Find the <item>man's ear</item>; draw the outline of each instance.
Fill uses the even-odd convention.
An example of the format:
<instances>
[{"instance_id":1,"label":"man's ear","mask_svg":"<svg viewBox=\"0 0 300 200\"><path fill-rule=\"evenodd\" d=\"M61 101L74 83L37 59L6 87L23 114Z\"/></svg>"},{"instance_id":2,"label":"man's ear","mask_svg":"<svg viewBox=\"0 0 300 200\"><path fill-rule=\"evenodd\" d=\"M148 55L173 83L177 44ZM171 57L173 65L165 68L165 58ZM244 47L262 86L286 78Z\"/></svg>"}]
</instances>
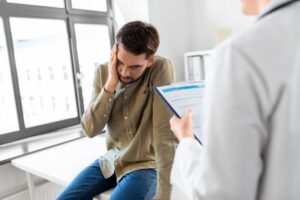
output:
<instances>
[{"instance_id":1,"label":"man's ear","mask_svg":"<svg viewBox=\"0 0 300 200\"><path fill-rule=\"evenodd\" d=\"M148 67L152 66L156 59L155 55L151 55L147 60L148 62L147 67Z\"/></svg>"}]
</instances>

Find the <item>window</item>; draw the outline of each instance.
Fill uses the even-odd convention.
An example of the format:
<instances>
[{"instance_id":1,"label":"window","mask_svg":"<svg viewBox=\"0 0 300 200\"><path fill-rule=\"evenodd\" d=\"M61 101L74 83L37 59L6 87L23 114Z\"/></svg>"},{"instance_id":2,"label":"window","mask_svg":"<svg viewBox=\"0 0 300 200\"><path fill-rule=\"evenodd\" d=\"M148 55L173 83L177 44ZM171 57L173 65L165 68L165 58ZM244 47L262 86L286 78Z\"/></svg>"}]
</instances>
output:
<instances>
[{"instance_id":1,"label":"window","mask_svg":"<svg viewBox=\"0 0 300 200\"><path fill-rule=\"evenodd\" d=\"M56 7L63 8L64 6L64 1L62 0L52 0L48 1L40 0L8 0L6 1L10 3L27 4L32 5L45 6Z\"/></svg>"},{"instance_id":2,"label":"window","mask_svg":"<svg viewBox=\"0 0 300 200\"><path fill-rule=\"evenodd\" d=\"M0 123L1 121L0 129L0 134L11 132L19 130L18 118L17 116L15 100L14 96L11 76L11 72L9 67L9 63L7 49L5 40L5 36L3 26L2 20L0 17L0 92Z\"/></svg>"},{"instance_id":3,"label":"window","mask_svg":"<svg viewBox=\"0 0 300 200\"><path fill-rule=\"evenodd\" d=\"M113 18L111 17L112 9L110 0L81 1L69 0L53 0L49 1L33 0L7 0L0 3L0 123L0 138L0 145L6 143L45 133L80 123L80 118L89 102L92 89L92 83L96 66L108 60L113 36Z\"/></svg>"},{"instance_id":4,"label":"window","mask_svg":"<svg viewBox=\"0 0 300 200\"><path fill-rule=\"evenodd\" d=\"M78 115L77 111L75 94L74 79L72 78L65 80L64 76L72 77L72 70L66 25L65 21L61 20L38 19L18 18L11 18L11 27L17 70L19 79L25 127L30 127L70 118L74 118ZM25 30L23 24L28 24Z\"/></svg>"},{"instance_id":5,"label":"window","mask_svg":"<svg viewBox=\"0 0 300 200\"><path fill-rule=\"evenodd\" d=\"M110 48L109 31L107 26L100 25L82 24L75 24L76 41L78 53L79 63L81 75L81 82L83 97L84 104L84 108L86 108L90 100L91 94L91 87L93 83L93 79L95 70L98 65L108 60L110 52Z\"/></svg>"},{"instance_id":6,"label":"window","mask_svg":"<svg viewBox=\"0 0 300 200\"><path fill-rule=\"evenodd\" d=\"M106 0L83 0L72 0L72 7L76 9L92 10L95 11L107 11L107 5Z\"/></svg>"}]
</instances>

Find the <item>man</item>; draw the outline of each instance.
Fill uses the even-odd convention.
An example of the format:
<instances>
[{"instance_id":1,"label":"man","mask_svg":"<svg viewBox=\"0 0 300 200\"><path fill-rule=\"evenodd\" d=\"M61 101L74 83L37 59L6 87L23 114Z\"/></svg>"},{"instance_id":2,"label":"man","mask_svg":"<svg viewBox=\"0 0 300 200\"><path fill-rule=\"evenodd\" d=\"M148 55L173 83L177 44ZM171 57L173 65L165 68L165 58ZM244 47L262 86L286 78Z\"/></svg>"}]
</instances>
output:
<instances>
[{"instance_id":1,"label":"man","mask_svg":"<svg viewBox=\"0 0 300 200\"><path fill-rule=\"evenodd\" d=\"M97 69L94 81L94 91L90 105L82 117L82 126L88 137L95 137L107 125L106 137L108 152L102 156L80 173L61 195L58 199L91 199L98 194L114 187L110 200L121 200L164 199L169 199L170 191L169 177L177 141L170 129L168 121L172 115L154 92L154 86L169 84L173 81L173 73L172 64L167 59L154 55L159 45L159 36L157 30L152 25L138 21L134 21L122 26L116 37L117 44L113 47L109 63L101 66Z\"/></svg>"},{"instance_id":2,"label":"man","mask_svg":"<svg viewBox=\"0 0 300 200\"><path fill-rule=\"evenodd\" d=\"M180 140L176 153L171 177L172 183L182 190L190 199L221 200L296 200L300 199L299 187L300 183L300 159L299 155L300 151L300 26L300 1L282 0L242 0L244 14L259 15L258 20L244 32L231 39L216 50L214 59L215 63L212 74L208 81L207 91L206 108L204 116L204 133L203 146L199 145L193 138L193 131L191 123L191 112L189 111L182 120L174 117L170 120L171 128Z\"/></svg>"}]
</instances>

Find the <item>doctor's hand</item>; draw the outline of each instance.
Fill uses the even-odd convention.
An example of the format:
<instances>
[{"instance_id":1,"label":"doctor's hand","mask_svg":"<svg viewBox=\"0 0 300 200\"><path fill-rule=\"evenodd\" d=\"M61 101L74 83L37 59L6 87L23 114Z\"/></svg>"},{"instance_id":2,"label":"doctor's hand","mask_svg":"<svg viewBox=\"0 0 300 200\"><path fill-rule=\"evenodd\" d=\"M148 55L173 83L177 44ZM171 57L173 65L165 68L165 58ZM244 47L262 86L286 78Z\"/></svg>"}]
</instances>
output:
<instances>
[{"instance_id":1,"label":"doctor's hand","mask_svg":"<svg viewBox=\"0 0 300 200\"><path fill-rule=\"evenodd\" d=\"M188 110L181 119L180 119L174 115L170 120L170 127L173 132L178 139L181 140L184 138L194 138L194 131L192 123L192 110Z\"/></svg>"},{"instance_id":2,"label":"doctor's hand","mask_svg":"<svg viewBox=\"0 0 300 200\"><path fill-rule=\"evenodd\" d=\"M109 74L108 75L108 79L105 85L104 89L108 92L113 93L115 90L119 82L119 80L117 70L117 58L118 44L115 44L112 49L109 62L108 65Z\"/></svg>"}]
</instances>

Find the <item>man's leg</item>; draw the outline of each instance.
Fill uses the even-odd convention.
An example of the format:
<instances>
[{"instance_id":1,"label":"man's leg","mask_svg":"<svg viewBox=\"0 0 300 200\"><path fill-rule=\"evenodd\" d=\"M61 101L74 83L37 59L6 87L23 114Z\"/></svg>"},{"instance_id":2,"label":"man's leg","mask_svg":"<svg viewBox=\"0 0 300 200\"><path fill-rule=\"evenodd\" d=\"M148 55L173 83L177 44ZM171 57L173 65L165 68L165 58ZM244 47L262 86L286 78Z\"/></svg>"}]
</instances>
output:
<instances>
[{"instance_id":1,"label":"man's leg","mask_svg":"<svg viewBox=\"0 0 300 200\"><path fill-rule=\"evenodd\" d=\"M117 185L113 192L112 192L110 200L152 200L155 195L156 191L157 179L157 173L155 169L141 169L143 170L138 170L125 175L117 184Z\"/></svg>"},{"instance_id":2,"label":"man's leg","mask_svg":"<svg viewBox=\"0 0 300 200\"><path fill-rule=\"evenodd\" d=\"M87 166L84 170L80 172L77 176L57 198L57 200L92 200L94 196L95 196L107 190L116 186L116 179L115 175L107 179L104 178L101 172L99 165L99 161L98 159L91 164L92 165Z\"/></svg>"}]
</instances>

